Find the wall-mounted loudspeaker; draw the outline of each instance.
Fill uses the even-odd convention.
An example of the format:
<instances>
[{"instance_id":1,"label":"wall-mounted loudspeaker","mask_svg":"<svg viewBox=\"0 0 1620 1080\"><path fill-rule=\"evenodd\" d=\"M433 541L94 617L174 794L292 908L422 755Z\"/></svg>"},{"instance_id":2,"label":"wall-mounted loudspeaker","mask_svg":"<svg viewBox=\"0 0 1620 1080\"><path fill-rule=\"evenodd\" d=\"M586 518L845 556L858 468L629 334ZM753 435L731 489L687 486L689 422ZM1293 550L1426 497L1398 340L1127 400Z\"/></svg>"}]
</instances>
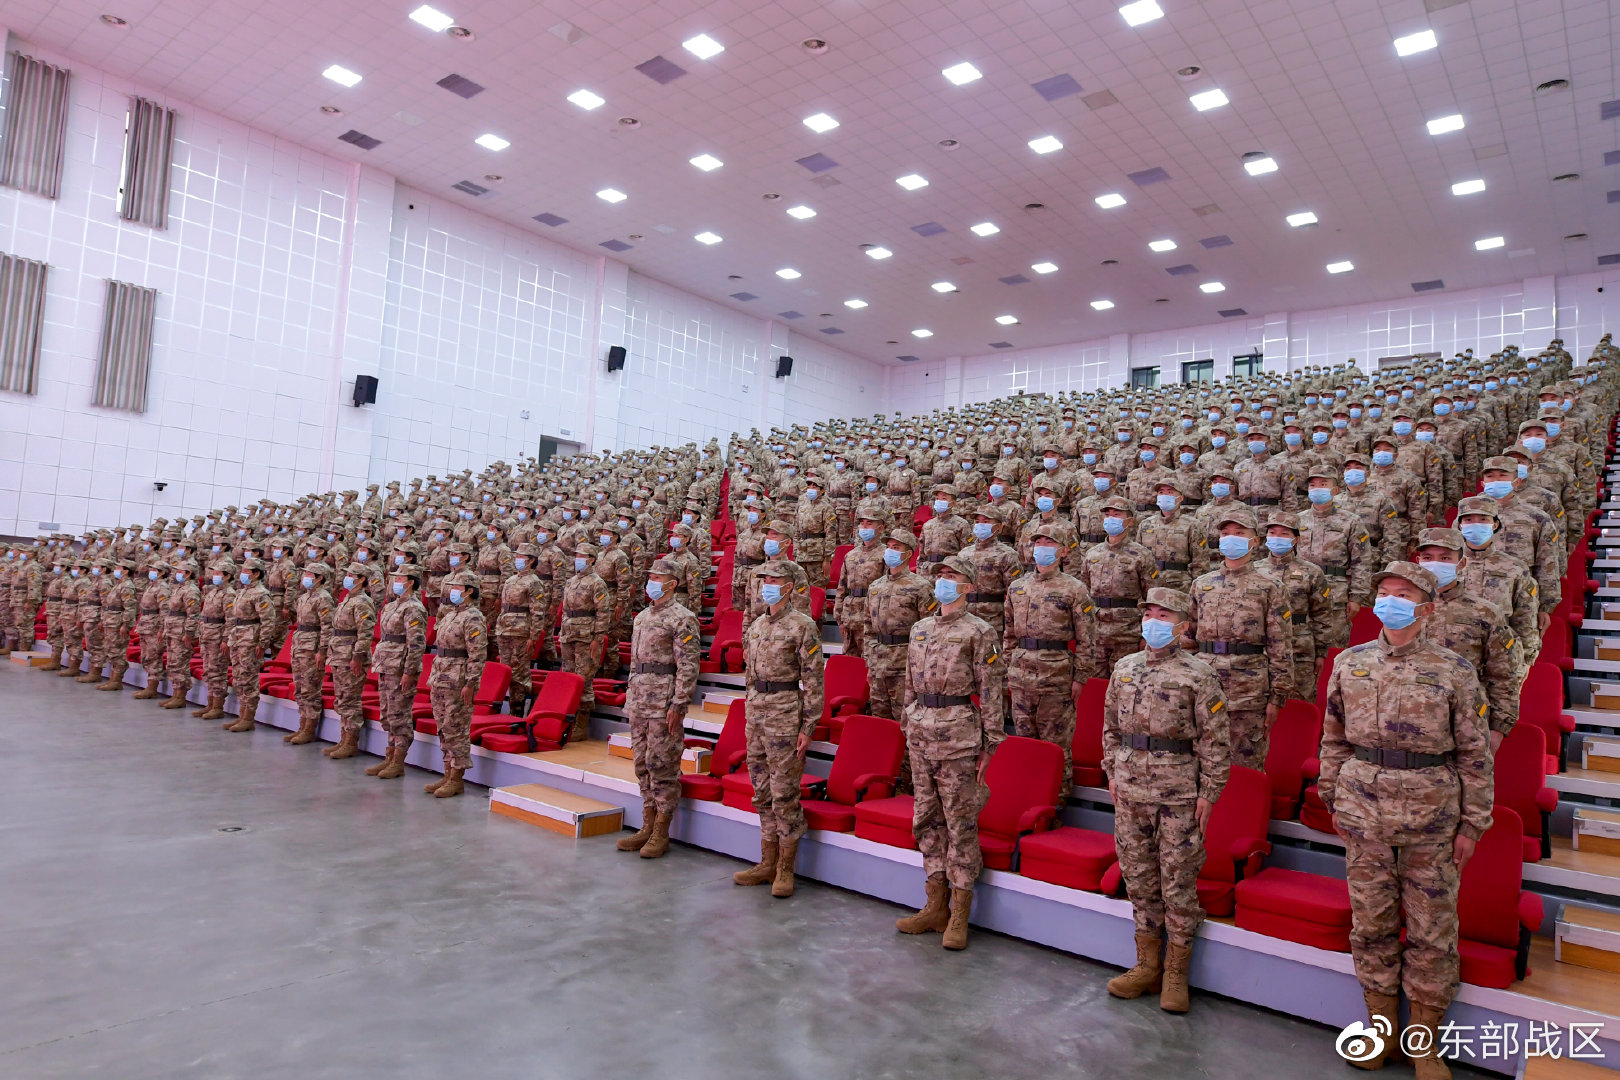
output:
<instances>
[{"instance_id":1,"label":"wall-mounted loudspeaker","mask_svg":"<svg viewBox=\"0 0 1620 1080\"><path fill-rule=\"evenodd\" d=\"M607 370L611 372L623 370L628 352L623 346L611 346L608 351L607 364Z\"/></svg>"},{"instance_id":2,"label":"wall-mounted loudspeaker","mask_svg":"<svg viewBox=\"0 0 1620 1080\"><path fill-rule=\"evenodd\" d=\"M363 375L356 376L353 397L353 404L357 407L361 405L375 403L378 385L378 380L375 376Z\"/></svg>"},{"instance_id":3,"label":"wall-mounted loudspeaker","mask_svg":"<svg viewBox=\"0 0 1620 1080\"><path fill-rule=\"evenodd\" d=\"M792 374L793 358L789 355L782 355L777 361L776 378L783 378Z\"/></svg>"}]
</instances>

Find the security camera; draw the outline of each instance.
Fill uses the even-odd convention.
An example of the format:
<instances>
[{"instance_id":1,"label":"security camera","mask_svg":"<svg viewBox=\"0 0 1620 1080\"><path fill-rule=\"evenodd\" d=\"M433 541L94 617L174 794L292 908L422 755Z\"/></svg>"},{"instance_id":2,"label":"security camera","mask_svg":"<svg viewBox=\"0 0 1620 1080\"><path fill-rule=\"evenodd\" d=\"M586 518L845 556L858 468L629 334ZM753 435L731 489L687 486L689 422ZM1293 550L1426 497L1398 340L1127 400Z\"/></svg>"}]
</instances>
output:
<instances>
[{"instance_id":1,"label":"security camera","mask_svg":"<svg viewBox=\"0 0 1620 1080\"><path fill-rule=\"evenodd\" d=\"M160 492L166 489L166 482L162 481L155 481L154 486L155 490Z\"/></svg>"}]
</instances>

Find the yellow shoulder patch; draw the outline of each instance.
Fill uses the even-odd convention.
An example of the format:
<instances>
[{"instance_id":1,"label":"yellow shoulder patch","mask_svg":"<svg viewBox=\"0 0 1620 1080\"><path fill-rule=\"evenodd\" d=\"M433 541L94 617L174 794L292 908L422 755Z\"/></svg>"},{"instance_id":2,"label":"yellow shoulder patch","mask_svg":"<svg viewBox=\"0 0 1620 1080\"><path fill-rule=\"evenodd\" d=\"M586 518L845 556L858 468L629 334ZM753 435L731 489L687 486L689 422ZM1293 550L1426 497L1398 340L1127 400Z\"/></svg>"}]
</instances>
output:
<instances>
[{"instance_id":1,"label":"yellow shoulder patch","mask_svg":"<svg viewBox=\"0 0 1620 1080\"><path fill-rule=\"evenodd\" d=\"M1085 614L1090 614L1093 610L1093 605L1087 605L1083 606L1082 613Z\"/></svg>"},{"instance_id":2,"label":"yellow shoulder patch","mask_svg":"<svg viewBox=\"0 0 1620 1080\"><path fill-rule=\"evenodd\" d=\"M994 664L999 658L999 652L993 652L986 658L986 664Z\"/></svg>"},{"instance_id":3,"label":"yellow shoulder patch","mask_svg":"<svg viewBox=\"0 0 1620 1080\"><path fill-rule=\"evenodd\" d=\"M1210 710L1212 714L1221 710L1224 706L1224 701L1218 700L1212 704Z\"/></svg>"},{"instance_id":4,"label":"yellow shoulder patch","mask_svg":"<svg viewBox=\"0 0 1620 1080\"><path fill-rule=\"evenodd\" d=\"M1481 704L1478 709L1478 714L1481 718L1485 717L1488 711L1488 705L1484 704Z\"/></svg>"},{"instance_id":5,"label":"yellow shoulder patch","mask_svg":"<svg viewBox=\"0 0 1620 1080\"><path fill-rule=\"evenodd\" d=\"M820 643L816 643L811 645L806 655L814 656L820 649Z\"/></svg>"}]
</instances>

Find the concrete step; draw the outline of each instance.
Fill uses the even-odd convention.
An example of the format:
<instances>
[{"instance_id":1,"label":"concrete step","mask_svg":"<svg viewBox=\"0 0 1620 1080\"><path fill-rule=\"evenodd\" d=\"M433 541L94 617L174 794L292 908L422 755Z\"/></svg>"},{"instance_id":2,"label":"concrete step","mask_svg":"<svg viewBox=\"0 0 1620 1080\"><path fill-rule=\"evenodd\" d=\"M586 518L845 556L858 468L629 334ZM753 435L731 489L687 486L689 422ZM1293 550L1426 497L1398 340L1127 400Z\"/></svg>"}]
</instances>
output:
<instances>
[{"instance_id":1,"label":"concrete step","mask_svg":"<svg viewBox=\"0 0 1620 1080\"><path fill-rule=\"evenodd\" d=\"M1573 812L1571 845L1572 850L1611 856L1620 856L1620 812L1613 811L1587 806L1578 806Z\"/></svg>"},{"instance_id":2,"label":"concrete step","mask_svg":"<svg viewBox=\"0 0 1620 1080\"><path fill-rule=\"evenodd\" d=\"M1558 915L1555 928L1555 957L1560 962L1620 974L1620 914L1566 903Z\"/></svg>"},{"instance_id":3,"label":"concrete step","mask_svg":"<svg viewBox=\"0 0 1620 1080\"><path fill-rule=\"evenodd\" d=\"M1620 737L1598 734L1588 733L1583 735L1580 751L1582 768L1591 771L1610 773L1620 773Z\"/></svg>"},{"instance_id":4,"label":"concrete step","mask_svg":"<svg viewBox=\"0 0 1620 1080\"><path fill-rule=\"evenodd\" d=\"M494 813L576 839L613 834L623 829L623 807L536 783L492 789L490 796L490 811Z\"/></svg>"}]
</instances>

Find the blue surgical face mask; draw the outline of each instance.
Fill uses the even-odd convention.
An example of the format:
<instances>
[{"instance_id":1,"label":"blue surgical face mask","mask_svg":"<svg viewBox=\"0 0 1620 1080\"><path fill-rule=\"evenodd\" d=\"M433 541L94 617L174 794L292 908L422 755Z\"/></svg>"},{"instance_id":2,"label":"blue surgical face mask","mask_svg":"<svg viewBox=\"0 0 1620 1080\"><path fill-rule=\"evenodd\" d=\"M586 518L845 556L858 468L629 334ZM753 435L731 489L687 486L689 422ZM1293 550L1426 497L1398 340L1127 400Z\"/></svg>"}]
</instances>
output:
<instances>
[{"instance_id":1,"label":"blue surgical face mask","mask_svg":"<svg viewBox=\"0 0 1620 1080\"><path fill-rule=\"evenodd\" d=\"M890 548L886 548L883 554L883 560L886 566L890 568L895 568L900 566L906 559L906 553Z\"/></svg>"},{"instance_id":2,"label":"blue surgical face mask","mask_svg":"<svg viewBox=\"0 0 1620 1080\"><path fill-rule=\"evenodd\" d=\"M1332 492L1326 488L1312 488L1307 491L1307 496L1310 502L1315 505L1325 505L1331 502L1333 497Z\"/></svg>"},{"instance_id":3,"label":"blue surgical face mask","mask_svg":"<svg viewBox=\"0 0 1620 1080\"><path fill-rule=\"evenodd\" d=\"M215 586L220 586L223 582L223 575L219 574L214 574L211 579L212 584Z\"/></svg>"},{"instance_id":4,"label":"blue surgical face mask","mask_svg":"<svg viewBox=\"0 0 1620 1080\"><path fill-rule=\"evenodd\" d=\"M664 588L663 583L656 581L650 580L646 583L645 590L647 595L650 599L655 601L661 598L663 594Z\"/></svg>"},{"instance_id":5,"label":"blue surgical face mask","mask_svg":"<svg viewBox=\"0 0 1620 1080\"><path fill-rule=\"evenodd\" d=\"M954 602L958 599L960 592L958 583L948 578L941 577L935 580L934 590L935 599L943 606Z\"/></svg>"},{"instance_id":6,"label":"blue surgical face mask","mask_svg":"<svg viewBox=\"0 0 1620 1080\"><path fill-rule=\"evenodd\" d=\"M1561 424L1549 421L1545 425L1549 437L1556 437L1561 432Z\"/></svg>"},{"instance_id":7,"label":"blue surgical face mask","mask_svg":"<svg viewBox=\"0 0 1620 1080\"><path fill-rule=\"evenodd\" d=\"M1093 479L1094 488L1098 493L1106 492L1111 487L1112 479L1104 476L1098 476Z\"/></svg>"},{"instance_id":8,"label":"blue surgical face mask","mask_svg":"<svg viewBox=\"0 0 1620 1080\"><path fill-rule=\"evenodd\" d=\"M1118 442L1122 444L1128 443L1132 437L1130 431L1119 431L1116 436Z\"/></svg>"},{"instance_id":9,"label":"blue surgical face mask","mask_svg":"<svg viewBox=\"0 0 1620 1080\"><path fill-rule=\"evenodd\" d=\"M1419 560L1418 565L1430 571L1436 578L1441 588L1449 587L1458 577L1458 566L1453 563L1437 561L1427 561Z\"/></svg>"},{"instance_id":10,"label":"blue surgical face mask","mask_svg":"<svg viewBox=\"0 0 1620 1080\"><path fill-rule=\"evenodd\" d=\"M1033 546L1033 558L1037 566L1050 566L1056 563L1057 555L1057 547L1049 544Z\"/></svg>"},{"instance_id":11,"label":"blue surgical face mask","mask_svg":"<svg viewBox=\"0 0 1620 1080\"><path fill-rule=\"evenodd\" d=\"M1098 459L1098 455L1094 453L1086 453L1082 455L1082 462L1088 466L1095 465Z\"/></svg>"},{"instance_id":12,"label":"blue surgical face mask","mask_svg":"<svg viewBox=\"0 0 1620 1080\"><path fill-rule=\"evenodd\" d=\"M784 588L780 584L764 583L761 587L762 598L767 605L774 606L782 600Z\"/></svg>"},{"instance_id":13,"label":"blue surgical face mask","mask_svg":"<svg viewBox=\"0 0 1620 1080\"><path fill-rule=\"evenodd\" d=\"M1376 599L1374 606L1374 613L1387 629L1400 630L1411 626L1416 620L1415 609L1417 605L1413 601L1397 596L1381 596Z\"/></svg>"},{"instance_id":14,"label":"blue surgical face mask","mask_svg":"<svg viewBox=\"0 0 1620 1080\"><path fill-rule=\"evenodd\" d=\"M864 483L864 489L869 493L875 492L878 486L875 481L868 481Z\"/></svg>"},{"instance_id":15,"label":"blue surgical face mask","mask_svg":"<svg viewBox=\"0 0 1620 1080\"><path fill-rule=\"evenodd\" d=\"M1152 463L1156 458L1156 451L1149 449L1145 449L1139 452L1140 459L1145 463Z\"/></svg>"},{"instance_id":16,"label":"blue surgical face mask","mask_svg":"<svg viewBox=\"0 0 1620 1080\"><path fill-rule=\"evenodd\" d=\"M1333 428L1337 430L1347 430L1349 422L1347 419L1335 418L1332 421Z\"/></svg>"},{"instance_id":17,"label":"blue surgical face mask","mask_svg":"<svg viewBox=\"0 0 1620 1080\"><path fill-rule=\"evenodd\" d=\"M246 586L250 584L251 580L251 573L244 571L239 574L239 580L242 585Z\"/></svg>"},{"instance_id":18,"label":"blue surgical face mask","mask_svg":"<svg viewBox=\"0 0 1620 1080\"><path fill-rule=\"evenodd\" d=\"M1511 481L1496 480L1483 482L1483 493L1493 498L1501 499L1513 494L1513 485Z\"/></svg>"},{"instance_id":19,"label":"blue surgical face mask","mask_svg":"<svg viewBox=\"0 0 1620 1080\"><path fill-rule=\"evenodd\" d=\"M1252 455L1259 455L1266 452L1268 448L1266 442L1261 440L1252 440L1248 442L1248 447Z\"/></svg>"},{"instance_id":20,"label":"blue surgical face mask","mask_svg":"<svg viewBox=\"0 0 1620 1080\"><path fill-rule=\"evenodd\" d=\"M1005 493L1005 486L999 483L989 484L988 491L992 498L1001 498Z\"/></svg>"},{"instance_id":21,"label":"blue surgical face mask","mask_svg":"<svg viewBox=\"0 0 1620 1080\"><path fill-rule=\"evenodd\" d=\"M813 502L818 498L820 493L818 489L806 489L805 495L806 499Z\"/></svg>"},{"instance_id":22,"label":"blue surgical face mask","mask_svg":"<svg viewBox=\"0 0 1620 1080\"><path fill-rule=\"evenodd\" d=\"M868 527L863 527L858 529L857 534L863 542L869 542L873 540L876 534L875 529Z\"/></svg>"},{"instance_id":23,"label":"blue surgical face mask","mask_svg":"<svg viewBox=\"0 0 1620 1080\"><path fill-rule=\"evenodd\" d=\"M1223 482L1216 482L1211 484L1211 493L1216 498L1224 498L1231 494L1231 484Z\"/></svg>"},{"instance_id":24,"label":"blue surgical face mask","mask_svg":"<svg viewBox=\"0 0 1620 1080\"><path fill-rule=\"evenodd\" d=\"M1265 542L1267 549L1274 555L1285 555L1293 550L1295 543L1293 537L1285 537L1268 536Z\"/></svg>"},{"instance_id":25,"label":"blue surgical face mask","mask_svg":"<svg viewBox=\"0 0 1620 1080\"><path fill-rule=\"evenodd\" d=\"M406 587L404 582L393 582L391 585L391 590L394 596L403 596Z\"/></svg>"},{"instance_id":26,"label":"blue surgical face mask","mask_svg":"<svg viewBox=\"0 0 1620 1080\"><path fill-rule=\"evenodd\" d=\"M1110 536L1120 536L1125 530L1125 523L1123 519L1118 517L1104 517L1103 522L1104 532Z\"/></svg>"},{"instance_id":27,"label":"blue surgical face mask","mask_svg":"<svg viewBox=\"0 0 1620 1080\"><path fill-rule=\"evenodd\" d=\"M1234 560L1243 558L1250 552L1251 542L1248 537L1233 535L1227 535L1219 538L1218 546L1223 557Z\"/></svg>"},{"instance_id":28,"label":"blue surgical face mask","mask_svg":"<svg viewBox=\"0 0 1620 1080\"><path fill-rule=\"evenodd\" d=\"M1218 435L1213 435L1211 438L1211 443L1214 448L1218 449L1222 448L1227 444L1228 440L1226 436Z\"/></svg>"},{"instance_id":29,"label":"blue surgical face mask","mask_svg":"<svg viewBox=\"0 0 1620 1080\"><path fill-rule=\"evenodd\" d=\"M1409 421L1395 421L1392 426L1393 432L1399 436L1406 436L1411 434L1413 430L1413 424Z\"/></svg>"},{"instance_id":30,"label":"blue surgical face mask","mask_svg":"<svg viewBox=\"0 0 1620 1080\"><path fill-rule=\"evenodd\" d=\"M1443 402L1433 405L1433 411L1436 415L1441 416L1449 415L1452 410L1452 404Z\"/></svg>"},{"instance_id":31,"label":"blue surgical face mask","mask_svg":"<svg viewBox=\"0 0 1620 1080\"><path fill-rule=\"evenodd\" d=\"M448 593L448 597L451 604L456 605L461 604L464 596L463 590L458 589L451 589Z\"/></svg>"},{"instance_id":32,"label":"blue surgical face mask","mask_svg":"<svg viewBox=\"0 0 1620 1080\"><path fill-rule=\"evenodd\" d=\"M1374 465L1381 467L1386 467L1394 464L1395 456L1393 452L1385 450L1386 451L1374 451L1372 456Z\"/></svg>"},{"instance_id":33,"label":"blue surgical face mask","mask_svg":"<svg viewBox=\"0 0 1620 1080\"><path fill-rule=\"evenodd\" d=\"M1528 478L1529 466L1521 463L1516 466L1517 475L1519 479L1523 479Z\"/></svg>"},{"instance_id":34,"label":"blue surgical face mask","mask_svg":"<svg viewBox=\"0 0 1620 1080\"><path fill-rule=\"evenodd\" d=\"M1377 419L1382 416L1383 410L1381 406L1375 406L1377 405L1368 407L1367 414L1371 419Z\"/></svg>"},{"instance_id":35,"label":"blue surgical face mask","mask_svg":"<svg viewBox=\"0 0 1620 1080\"><path fill-rule=\"evenodd\" d=\"M1540 437L1527 437L1521 440L1532 455L1538 455L1544 451L1546 444L1545 439Z\"/></svg>"},{"instance_id":36,"label":"blue surgical face mask","mask_svg":"<svg viewBox=\"0 0 1620 1080\"><path fill-rule=\"evenodd\" d=\"M1302 436L1298 433L1285 433L1284 440L1286 445L1292 448L1300 446L1302 442Z\"/></svg>"},{"instance_id":37,"label":"blue surgical face mask","mask_svg":"<svg viewBox=\"0 0 1620 1080\"><path fill-rule=\"evenodd\" d=\"M935 515L942 515L948 512L950 504L947 500L941 499L935 499L932 504L932 509Z\"/></svg>"},{"instance_id":38,"label":"blue surgical face mask","mask_svg":"<svg viewBox=\"0 0 1620 1080\"><path fill-rule=\"evenodd\" d=\"M1493 526L1488 523L1466 523L1459 526L1459 530L1468 544L1474 547L1483 547L1490 542L1494 532Z\"/></svg>"},{"instance_id":39,"label":"blue surgical face mask","mask_svg":"<svg viewBox=\"0 0 1620 1080\"><path fill-rule=\"evenodd\" d=\"M1165 648L1174 640L1176 631L1173 623L1158 619L1143 619L1142 624L1142 637L1149 648L1157 650Z\"/></svg>"},{"instance_id":40,"label":"blue surgical face mask","mask_svg":"<svg viewBox=\"0 0 1620 1080\"><path fill-rule=\"evenodd\" d=\"M1053 510L1055 506L1055 500L1049 496L1039 496L1036 500L1036 505L1038 510L1043 513L1049 512Z\"/></svg>"},{"instance_id":41,"label":"blue surgical face mask","mask_svg":"<svg viewBox=\"0 0 1620 1080\"><path fill-rule=\"evenodd\" d=\"M1178 459L1181 465L1192 465L1196 459L1195 453L1183 451L1178 455Z\"/></svg>"},{"instance_id":42,"label":"blue surgical face mask","mask_svg":"<svg viewBox=\"0 0 1620 1080\"><path fill-rule=\"evenodd\" d=\"M1435 441L1436 435L1435 431L1424 430L1416 432L1415 437L1418 442L1431 443Z\"/></svg>"},{"instance_id":43,"label":"blue surgical face mask","mask_svg":"<svg viewBox=\"0 0 1620 1080\"><path fill-rule=\"evenodd\" d=\"M574 567L576 572L584 572L589 561L588 559L581 557L576 557L574 560Z\"/></svg>"},{"instance_id":44,"label":"blue surgical face mask","mask_svg":"<svg viewBox=\"0 0 1620 1080\"><path fill-rule=\"evenodd\" d=\"M1178 501L1176 496L1172 494L1161 494L1156 495L1155 501L1158 508L1163 513L1168 514L1176 508Z\"/></svg>"},{"instance_id":45,"label":"blue surgical face mask","mask_svg":"<svg viewBox=\"0 0 1620 1080\"><path fill-rule=\"evenodd\" d=\"M746 516L749 524L753 525L758 523L760 516L757 511L749 511Z\"/></svg>"},{"instance_id":46,"label":"blue surgical face mask","mask_svg":"<svg viewBox=\"0 0 1620 1080\"><path fill-rule=\"evenodd\" d=\"M780 541L773 539L765 539L763 546L763 550L767 556L774 558L780 554L781 550L781 545Z\"/></svg>"},{"instance_id":47,"label":"blue surgical face mask","mask_svg":"<svg viewBox=\"0 0 1620 1080\"><path fill-rule=\"evenodd\" d=\"M985 522L978 522L973 525L973 534L976 540L981 542L988 541L993 535L994 527L991 523Z\"/></svg>"},{"instance_id":48,"label":"blue surgical face mask","mask_svg":"<svg viewBox=\"0 0 1620 1080\"><path fill-rule=\"evenodd\" d=\"M1180 424L1183 431L1190 430L1194 427L1195 421L1190 418L1182 418Z\"/></svg>"}]
</instances>

